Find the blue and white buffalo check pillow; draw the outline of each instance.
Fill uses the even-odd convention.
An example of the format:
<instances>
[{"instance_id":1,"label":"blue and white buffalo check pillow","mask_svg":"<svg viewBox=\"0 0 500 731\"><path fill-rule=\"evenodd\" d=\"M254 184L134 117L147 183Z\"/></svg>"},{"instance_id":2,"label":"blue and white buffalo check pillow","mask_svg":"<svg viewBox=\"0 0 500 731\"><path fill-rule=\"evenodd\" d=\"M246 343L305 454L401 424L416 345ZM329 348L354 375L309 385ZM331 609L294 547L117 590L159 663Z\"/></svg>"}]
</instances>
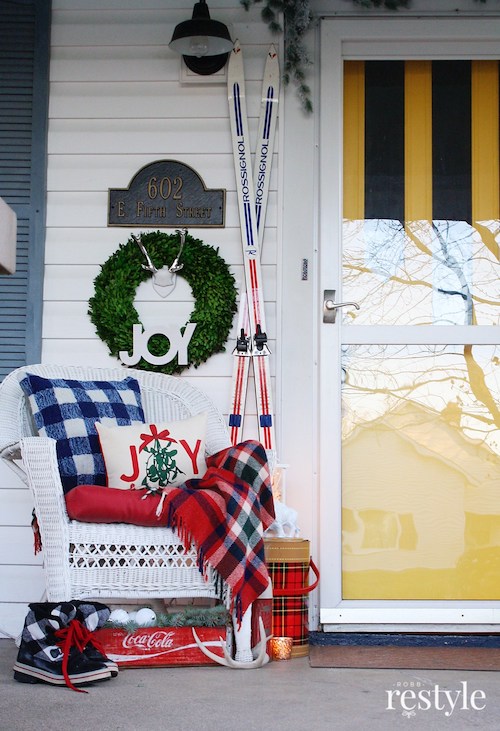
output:
<instances>
[{"instance_id":1,"label":"blue and white buffalo check pillow","mask_svg":"<svg viewBox=\"0 0 500 731\"><path fill-rule=\"evenodd\" d=\"M144 423L144 416L139 385L135 379L128 377L121 381L82 381L71 379L51 379L28 373L19 384L28 398L33 417L40 436L50 437L57 440L57 455L62 484L65 493L80 484L106 485L106 470L95 425L96 420L108 426L127 426L139 422Z\"/></svg>"}]
</instances>

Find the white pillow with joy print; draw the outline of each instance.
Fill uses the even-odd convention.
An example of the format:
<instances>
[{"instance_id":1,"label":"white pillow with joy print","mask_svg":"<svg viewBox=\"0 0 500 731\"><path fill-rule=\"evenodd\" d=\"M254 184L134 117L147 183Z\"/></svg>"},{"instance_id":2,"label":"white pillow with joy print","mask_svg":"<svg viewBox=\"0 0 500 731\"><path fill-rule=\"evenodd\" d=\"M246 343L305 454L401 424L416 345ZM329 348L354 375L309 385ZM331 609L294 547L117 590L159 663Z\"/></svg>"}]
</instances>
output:
<instances>
[{"instance_id":1,"label":"white pillow with joy print","mask_svg":"<svg viewBox=\"0 0 500 731\"><path fill-rule=\"evenodd\" d=\"M107 427L100 423L96 425L106 469L108 487L124 489L147 489L155 491L165 487L176 486L192 478L202 478L206 472L205 449L205 440L207 424L207 412L188 419L169 423L148 423L119 427Z\"/></svg>"}]
</instances>

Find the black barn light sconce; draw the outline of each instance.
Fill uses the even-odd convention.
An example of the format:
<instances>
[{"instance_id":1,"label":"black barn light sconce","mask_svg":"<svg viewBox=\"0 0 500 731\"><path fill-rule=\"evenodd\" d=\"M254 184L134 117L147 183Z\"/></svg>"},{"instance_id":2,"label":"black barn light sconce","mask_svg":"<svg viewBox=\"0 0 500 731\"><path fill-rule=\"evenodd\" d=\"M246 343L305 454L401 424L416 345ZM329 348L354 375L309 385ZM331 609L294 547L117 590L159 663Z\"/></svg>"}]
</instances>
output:
<instances>
[{"instance_id":1,"label":"black barn light sconce","mask_svg":"<svg viewBox=\"0 0 500 731\"><path fill-rule=\"evenodd\" d=\"M188 68L195 73L201 75L211 75L223 68L227 61L228 55L233 48L233 44L227 27L224 23L211 19L206 0L201 0L194 5L191 19L180 23L175 27L169 47L181 54Z\"/></svg>"}]
</instances>

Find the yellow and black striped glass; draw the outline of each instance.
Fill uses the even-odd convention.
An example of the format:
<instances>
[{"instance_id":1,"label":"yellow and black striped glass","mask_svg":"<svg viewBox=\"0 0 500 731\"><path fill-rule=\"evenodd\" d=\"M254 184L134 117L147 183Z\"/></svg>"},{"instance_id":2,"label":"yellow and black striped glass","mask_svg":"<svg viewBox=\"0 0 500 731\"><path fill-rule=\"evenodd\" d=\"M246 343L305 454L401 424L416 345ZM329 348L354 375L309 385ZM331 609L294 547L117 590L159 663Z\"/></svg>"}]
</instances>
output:
<instances>
[{"instance_id":1,"label":"yellow and black striped glass","mask_svg":"<svg viewBox=\"0 0 500 731\"><path fill-rule=\"evenodd\" d=\"M344 314L347 324L396 324L400 325L455 324L499 324L498 264L500 227L499 127L499 78L497 61L354 61L344 64L344 297L361 301L361 311Z\"/></svg>"}]
</instances>

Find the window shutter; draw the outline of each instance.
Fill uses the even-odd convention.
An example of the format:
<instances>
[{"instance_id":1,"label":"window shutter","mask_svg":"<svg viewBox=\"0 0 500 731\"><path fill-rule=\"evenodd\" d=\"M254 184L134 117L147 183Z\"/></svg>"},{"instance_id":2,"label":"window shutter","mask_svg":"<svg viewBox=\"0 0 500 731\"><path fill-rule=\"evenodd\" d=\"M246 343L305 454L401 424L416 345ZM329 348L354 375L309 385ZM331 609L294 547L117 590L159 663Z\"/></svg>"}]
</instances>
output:
<instances>
[{"instance_id":1,"label":"window shutter","mask_svg":"<svg viewBox=\"0 0 500 731\"><path fill-rule=\"evenodd\" d=\"M47 120L48 98L48 68L50 37L50 0L0 0L0 195L17 213L17 242L16 271L14 275L0 275L0 380L15 367L40 360L43 271L45 230Z\"/></svg>"}]
</instances>

